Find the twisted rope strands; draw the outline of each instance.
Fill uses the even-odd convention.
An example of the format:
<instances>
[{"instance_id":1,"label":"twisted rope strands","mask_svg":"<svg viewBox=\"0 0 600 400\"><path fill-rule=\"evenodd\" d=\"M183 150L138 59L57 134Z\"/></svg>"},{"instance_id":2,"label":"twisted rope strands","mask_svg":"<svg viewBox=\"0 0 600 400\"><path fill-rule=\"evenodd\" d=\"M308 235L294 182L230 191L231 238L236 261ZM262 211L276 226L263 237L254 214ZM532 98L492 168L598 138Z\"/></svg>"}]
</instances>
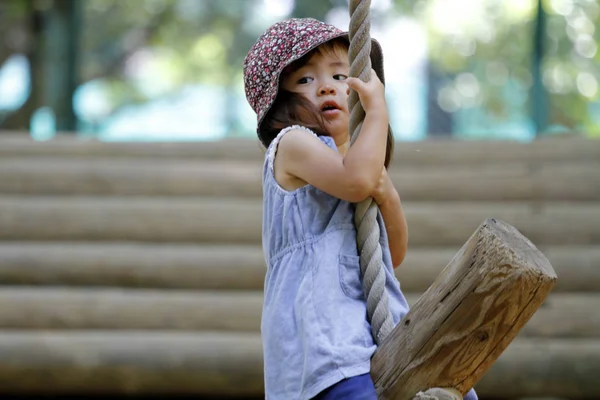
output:
<instances>
[{"instance_id":1,"label":"twisted rope strands","mask_svg":"<svg viewBox=\"0 0 600 400\"><path fill-rule=\"evenodd\" d=\"M379 345L392 330L394 326L392 317L389 307L389 298L385 288L386 277L382 259L382 250L379 242L380 236L380 231L377 219L378 213L378 207L372 198L368 198L356 205L354 220L357 231L357 245L360 256L360 265L364 291L367 302L367 316L372 328L372 333L375 343ZM366 82L370 80L371 68L371 61L370 57L371 49L370 26L370 0L350 0L350 14L351 18L349 31L350 45L349 50L350 76L357 77ZM352 145L358 136L365 116L365 112L359 100L358 94L352 90L349 96L348 103L350 112L349 129Z\"/></svg>"}]
</instances>

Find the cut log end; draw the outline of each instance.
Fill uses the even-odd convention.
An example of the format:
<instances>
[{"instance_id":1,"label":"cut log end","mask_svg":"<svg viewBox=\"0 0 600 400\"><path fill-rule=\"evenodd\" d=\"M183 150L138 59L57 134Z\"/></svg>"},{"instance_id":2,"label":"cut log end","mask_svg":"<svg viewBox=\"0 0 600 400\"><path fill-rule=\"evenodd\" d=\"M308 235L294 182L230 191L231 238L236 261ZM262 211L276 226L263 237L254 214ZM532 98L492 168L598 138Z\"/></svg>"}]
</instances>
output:
<instances>
[{"instance_id":1,"label":"cut log end","mask_svg":"<svg viewBox=\"0 0 600 400\"><path fill-rule=\"evenodd\" d=\"M513 226L503 221L493 218L487 218L481 225L477 231L481 239L484 240L490 236L495 238L496 242L509 249L511 253L518 259L521 268L534 268L538 270L538 274L545 280L557 281L557 275L547 258L542 254L532 242Z\"/></svg>"}]
</instances>

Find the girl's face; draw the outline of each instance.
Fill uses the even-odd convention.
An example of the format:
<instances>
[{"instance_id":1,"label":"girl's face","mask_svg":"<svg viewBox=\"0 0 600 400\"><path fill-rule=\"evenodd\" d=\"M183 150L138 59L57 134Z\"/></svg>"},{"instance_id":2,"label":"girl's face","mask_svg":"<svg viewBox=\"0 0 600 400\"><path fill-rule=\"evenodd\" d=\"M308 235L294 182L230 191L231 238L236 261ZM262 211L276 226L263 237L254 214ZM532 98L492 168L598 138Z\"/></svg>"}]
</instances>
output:
<instances>
[{"instance_id":1,"label":"girl's face","mask_svg":"<svg viewBox=\"0 0 600 400\"><path fill-rule=\"evenodd\" d=\"M310 101L320 112L330 134L338 145L348 140L348 125L349 115L347 101L349 90L346 81L349 74L349 65L347 52L337 46L328 51L316 51L307 63L297 70L283 77L281 87L288 91L302 95Z\"/></svg>"}]
</instances>

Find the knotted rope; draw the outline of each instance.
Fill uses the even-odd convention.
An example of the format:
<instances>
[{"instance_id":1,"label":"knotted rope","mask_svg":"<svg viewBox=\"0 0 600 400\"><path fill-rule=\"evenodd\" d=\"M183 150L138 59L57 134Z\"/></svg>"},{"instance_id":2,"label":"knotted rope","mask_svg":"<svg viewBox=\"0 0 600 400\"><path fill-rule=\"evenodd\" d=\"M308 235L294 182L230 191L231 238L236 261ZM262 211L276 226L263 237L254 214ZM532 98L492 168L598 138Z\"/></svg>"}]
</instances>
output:
<instances>
[{"instance_id":1,"label":"knotted rope","mask_svg":"<svg viewBox=\"0 0 600 400\"><path fill-rule=\"evenodd\" d=\"M357 245L360 256L360 266L363 283L363 288L367 302L367 316L372 328L372 335L375 343L379 345L393 329L394 325L389 306L389 298L385 286L386 278L382 258L382 251L380 243L380 230L377 219L378 213L378 207L373 198L370 197L356 205L354 220L357 231ZM349 50L350 76L357 77L365 82L369 81L372 69L370 56L371 50L370 25L370 0L350 0L350 14L351 18L349 31L350 45ZM365 112L356 91L351 90L348 101L350 113L349 124L349 131L351 135L351 144L355 141L360 131L365 116Z\"/></svg>"}]
</instances>

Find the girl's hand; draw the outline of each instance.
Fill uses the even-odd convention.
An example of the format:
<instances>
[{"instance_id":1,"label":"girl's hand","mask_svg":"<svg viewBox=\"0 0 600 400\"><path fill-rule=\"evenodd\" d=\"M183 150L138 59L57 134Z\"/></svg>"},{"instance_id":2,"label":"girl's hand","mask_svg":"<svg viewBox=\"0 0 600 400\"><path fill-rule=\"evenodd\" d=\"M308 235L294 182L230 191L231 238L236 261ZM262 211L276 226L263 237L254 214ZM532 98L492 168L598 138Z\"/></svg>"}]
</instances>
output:
<instances>
[{"instance_id":1,"label":"girl's hand","mask_svg":"<svg viewBox=\"0 0 600 400\"><path fill-rule=\"evenodd\" d=\"M363 82L360 78L348 77L346 81L350 89L355 90L358 94L362 105L365 112L380 109L385 109L386 106L384 86L373 69L371 71L371 77L369 82Z\"/></svg>"},{"instance_id":2,"label":"girl's hand","mask_svg":"<svg viewBox=\"0 0 600 400\"><path fill-rule=\"evenodd\" d=\"M385 167L383 169L377 185L371 195L375 201L379 206L383 205L392 200L396 200L399 196L389 176Z\"/></svg>"}]
</instances>

